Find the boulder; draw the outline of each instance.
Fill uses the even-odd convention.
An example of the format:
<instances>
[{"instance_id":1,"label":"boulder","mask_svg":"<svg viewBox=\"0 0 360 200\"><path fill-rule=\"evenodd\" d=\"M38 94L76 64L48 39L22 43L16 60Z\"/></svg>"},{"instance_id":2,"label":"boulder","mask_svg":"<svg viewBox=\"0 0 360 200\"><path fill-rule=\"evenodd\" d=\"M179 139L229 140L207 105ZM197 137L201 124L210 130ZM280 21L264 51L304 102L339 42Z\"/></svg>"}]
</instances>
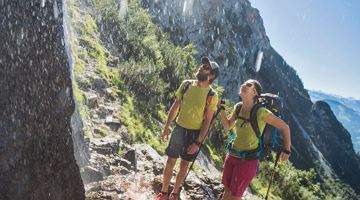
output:
<instances>
[{"instance_id":1,"label":"boulder","mask_svg":"<svg viewBox=\"0 0 360 200\"><path fill-rule=\"evenodd\" d=\"M94 79L92 83L92 88L98 92L103 92L104 89L108 87L108 86L107 82L103 79L99 77L98 77Z\"/></svg>"},{"instance_id":2,"label":"boulder","mask_svg":"<svg viewBox=\"0 0 360 200\"><path fill-rule=\"evenodd\" d=\"M106 155L115 154L118 152L120 139L112 137L113 136L108 136L103 138L93 139L92 142L91 147L93 151L97 152L97 153Z\"/></svg>"},{"instance_id":3,"label":"boulder","mask_svg":"<svg viewBox=\"0 0 360 200\"><path fill-rule=\"evenodd\" d=\"M92 109L97 107L98 105L98 96L95 94L90 93L86 93L85 98L85 103L88 107Z\"/></svg>"},{"instance_id":4,"label":"boulder","mask_svg":"<svg viewBox=\"0 0 360 200\"><path fill-rule=\"evenodd\" d=\"M104 175L103 174L101 171L91 166L87 166L82 169L82 177L84 182L86 183L98 181L103 180Z\"/></svg>"},{"instance_id":5,"label":"boulder","mask_svg":"<svg viewBox=\"0 0 360 200\"><path fill-rule=\"evenodd\" d=\"M79 169L74 156L74 143L72 139L71 118L75 108L73 97L68 39L64 30L67 26L62 16L66 16L62 0L43 1L35 0L15 0L13 1L0 1L0 69L0 186L0 199L7 200L62 200L66 199L85 200L85 192Z\"/></svg>"}]
</instances>

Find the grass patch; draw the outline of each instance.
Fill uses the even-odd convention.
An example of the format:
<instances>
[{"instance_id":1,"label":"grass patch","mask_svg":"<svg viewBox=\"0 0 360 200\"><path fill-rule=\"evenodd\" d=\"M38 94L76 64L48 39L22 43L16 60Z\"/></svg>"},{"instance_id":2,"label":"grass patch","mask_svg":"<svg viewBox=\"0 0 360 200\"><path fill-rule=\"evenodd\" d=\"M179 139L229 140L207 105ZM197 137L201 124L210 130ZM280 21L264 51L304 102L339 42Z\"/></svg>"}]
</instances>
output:
<instances>
[{"instance_id":1,"label":"grass patch","mask_svg":"<svg viewBox=\"0 0 360 200\"><path fill-rule=\"evenodd\" d=\"M263 197L267 196L266 195L268 184L264 183L266 184L262 183L257 177L253 179L250 185L250 188L253 193L254 194ZM268 198L274 200L281 200L283 199L278 196L274 195L271 191L272 188L270 188L270 190ZM273 185L272 187L274 187Z\"/></svg>"},{"instance_id":2,"label":"grass patch","mask_svg":"<svg viewBox=\"0 0 360 200\"><path fill-rule=\"evenodd\" d=\"M208 142L204 144L203 147L208 153L210 157L210 158L215 164L216 168L220 169L222 166L224 162L223 157L224 159L224 155L215 151L214 148L210 142Z\"/></svg>"},{"instance_id":3,"label":"grass patch","mask_svg":"<svg viewBox=\"0 0 360 200\"><path fill-rule=\"evenodd\" d=\"M109 130L108 129L104 127L101 127L95 130L96 134L98 134L103 137L107 137L105 136L109 135Z\"/></svg>"},{"instance_id":4,"label":"grass patch","mask_svg":"<svg viewBox=\"0 0 360 200\"><path fill-rule=\"evenodd\" d=\"M87 46L87 51L90 57L94 58L97 62L96 61L96 66L98 71L103 77L106 81L110 82L111 79L110 79L107 68L106 54L108 53L107 51L102 44L101 40L100 39L100 33L99 33L97 25L95 21L92 17L91 15L87 14L84 21L83 26L80 30L80 33L82 42L84 42L83 46Z\"/></svg>"},{"instance_id":5,"label":"grass patch","mask_svg":"<svg viewBox=\"0 0 360 200\"><path fill-rule=\"evenodd\" d=\"M123 100L123 104L122 111L120 115L120 118L129 131L129 135L132 143L147 143L156 150L159 154L163 155L166 147L165 143L161 142L161 129L160 125L156 123L152 117L148 115L141 115L136 108L135 103L135 99L128 93L121 92L124 97ZM163 116L166 114L160 112L159 114Z\"/></svg>"}]
</instances>

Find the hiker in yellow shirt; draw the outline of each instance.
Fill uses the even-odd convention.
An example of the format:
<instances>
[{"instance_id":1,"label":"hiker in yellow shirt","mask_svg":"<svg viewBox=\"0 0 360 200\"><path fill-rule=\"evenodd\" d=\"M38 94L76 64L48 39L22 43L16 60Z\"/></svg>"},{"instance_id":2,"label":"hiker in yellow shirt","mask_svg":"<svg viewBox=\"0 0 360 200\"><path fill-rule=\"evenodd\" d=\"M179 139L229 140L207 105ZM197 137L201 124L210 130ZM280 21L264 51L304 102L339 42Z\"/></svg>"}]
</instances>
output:
<instances>
[{"instance_id":1,"label":"hiker in yellow shirt","mask_svg":"<svg viewBox=\"0 0 360 200\"><path fill-rule=\"evenodd\" d=\"M256 174L259 163L259 159L257 157L253 158L241 157L237 152L253 151L257 149L259 144L259 140L250 122L250 112L257 102L262 90L260 83L257 80L251 79L241 85L239 92L239 94L242 100L242 105L238 115L235 107L229 119L226 115L225 110L222 104L220 113L221 115L221 120L226 130L229 130L235 126L235 130L237 135L231 146L231 151L226 155L222 180L223 185L224 183L224 192L221 200L240 200L244 192ZM266 124L269 124L277 128L282 132L284 141L284 148L280 155L280 161L288 160L291 152L290 128L285 122L276 116L269 110L264 107L260 107L256 112L258 127L261 134L264 129Z\"/></svg>"},{"instance_id":2,"label":"hiker in yellow shirt","mask_svg":"<svg viewBox=\"0 0 360 200\"><path fill-rule=\"evenodd\" d=\"M172 191L169 196L169 200L175 200L179 198L179 189L187 173L190 162L194 160L201 144L202 143L210 125L211 120L217 108L218 99L218 95L210 86L212 82L216 79L219 74L219 67L217 63L211 61L206 57L202 57L202 64L200 65L196 74L196 80L186 80L182 82L175 95L176 99L169 111L167 120L163 130L162 136L163 140L168 140L170 122L175 121L176 125L172 133L168 146L165 151L165 153L168 157L163 174L162 190L155 198L155 200L167 200L168 190L174 167L178 158L181 157L180 169L177 174L175 183Z\"/></svg>"}]
</instances>

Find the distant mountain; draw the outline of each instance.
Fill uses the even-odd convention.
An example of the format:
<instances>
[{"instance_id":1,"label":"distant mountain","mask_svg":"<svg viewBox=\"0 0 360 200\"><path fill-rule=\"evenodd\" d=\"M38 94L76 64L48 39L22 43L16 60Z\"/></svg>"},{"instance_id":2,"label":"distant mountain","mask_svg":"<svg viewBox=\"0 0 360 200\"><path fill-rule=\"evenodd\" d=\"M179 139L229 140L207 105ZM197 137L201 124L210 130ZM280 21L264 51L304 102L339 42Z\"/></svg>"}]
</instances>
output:
<instances>
[{"instance_id":1,"label":"distant mountain","mask_svg":"<svg viewBox=\"0 0 360 200\"><path fill-rule=\"evenodd\" d=\"M345 98L337 95L327 94L320 91L316 91L310 90L309 94L313 102L320 101L318 100L324 101L330 105L331 109L337 118L349 132L351 134L351 138L353 143L354 149L356 152L360 152L360 101L353 98Z\"/></svg>"}]
</instances>

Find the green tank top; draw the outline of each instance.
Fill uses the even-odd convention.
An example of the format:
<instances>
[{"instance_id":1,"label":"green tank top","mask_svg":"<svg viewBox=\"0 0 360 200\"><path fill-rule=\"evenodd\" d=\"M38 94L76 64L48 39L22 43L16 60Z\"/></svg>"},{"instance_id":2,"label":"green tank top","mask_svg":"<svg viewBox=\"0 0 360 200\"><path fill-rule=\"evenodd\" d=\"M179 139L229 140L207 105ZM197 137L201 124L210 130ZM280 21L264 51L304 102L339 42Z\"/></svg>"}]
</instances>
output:
<instances>
[{"instance_id":1,"label":"green tank top","mask_svg":"<svg viewBox=\"0 0 360 200\"><path fill-rule=\"evenodd\" d=\"M176 122L179 125L185 128L189 129L200 130L201 126L203 120L205 107L206 105L207 97L210 87L203 88L196 85L195 80L191 80L193 82L187 90L181 99L183 89L185 82L189 80L184 80L175 94L176 98L181 101L180 110ZM218 100L218 96L215 92L215 94L212 98L208 108L213 111L216 111L216 108Z\"/></svg>"},{"instance_id":2,"label":"green tank top","mask_svg":"<svg viewBox=\"0 0 360 200\"><path fill-rule=\"evenodd\" d=\"M246 151L256 149L258 146L258 139L250 123L246 121L241 119L237 119L235 123L235 129L237 136L234 141L233 144L233 148L239 151ZM273 113L267 109L263 107L260 107L257 113L257 119L259 127L260 132L262 133L265 127L266 123L264 119L269 115ZM246 119L250 119L250 112L240 112L240 116ZM233 113L236 112L236 107L235 105L233 112Z\"/></svg>"}]
</instances>

